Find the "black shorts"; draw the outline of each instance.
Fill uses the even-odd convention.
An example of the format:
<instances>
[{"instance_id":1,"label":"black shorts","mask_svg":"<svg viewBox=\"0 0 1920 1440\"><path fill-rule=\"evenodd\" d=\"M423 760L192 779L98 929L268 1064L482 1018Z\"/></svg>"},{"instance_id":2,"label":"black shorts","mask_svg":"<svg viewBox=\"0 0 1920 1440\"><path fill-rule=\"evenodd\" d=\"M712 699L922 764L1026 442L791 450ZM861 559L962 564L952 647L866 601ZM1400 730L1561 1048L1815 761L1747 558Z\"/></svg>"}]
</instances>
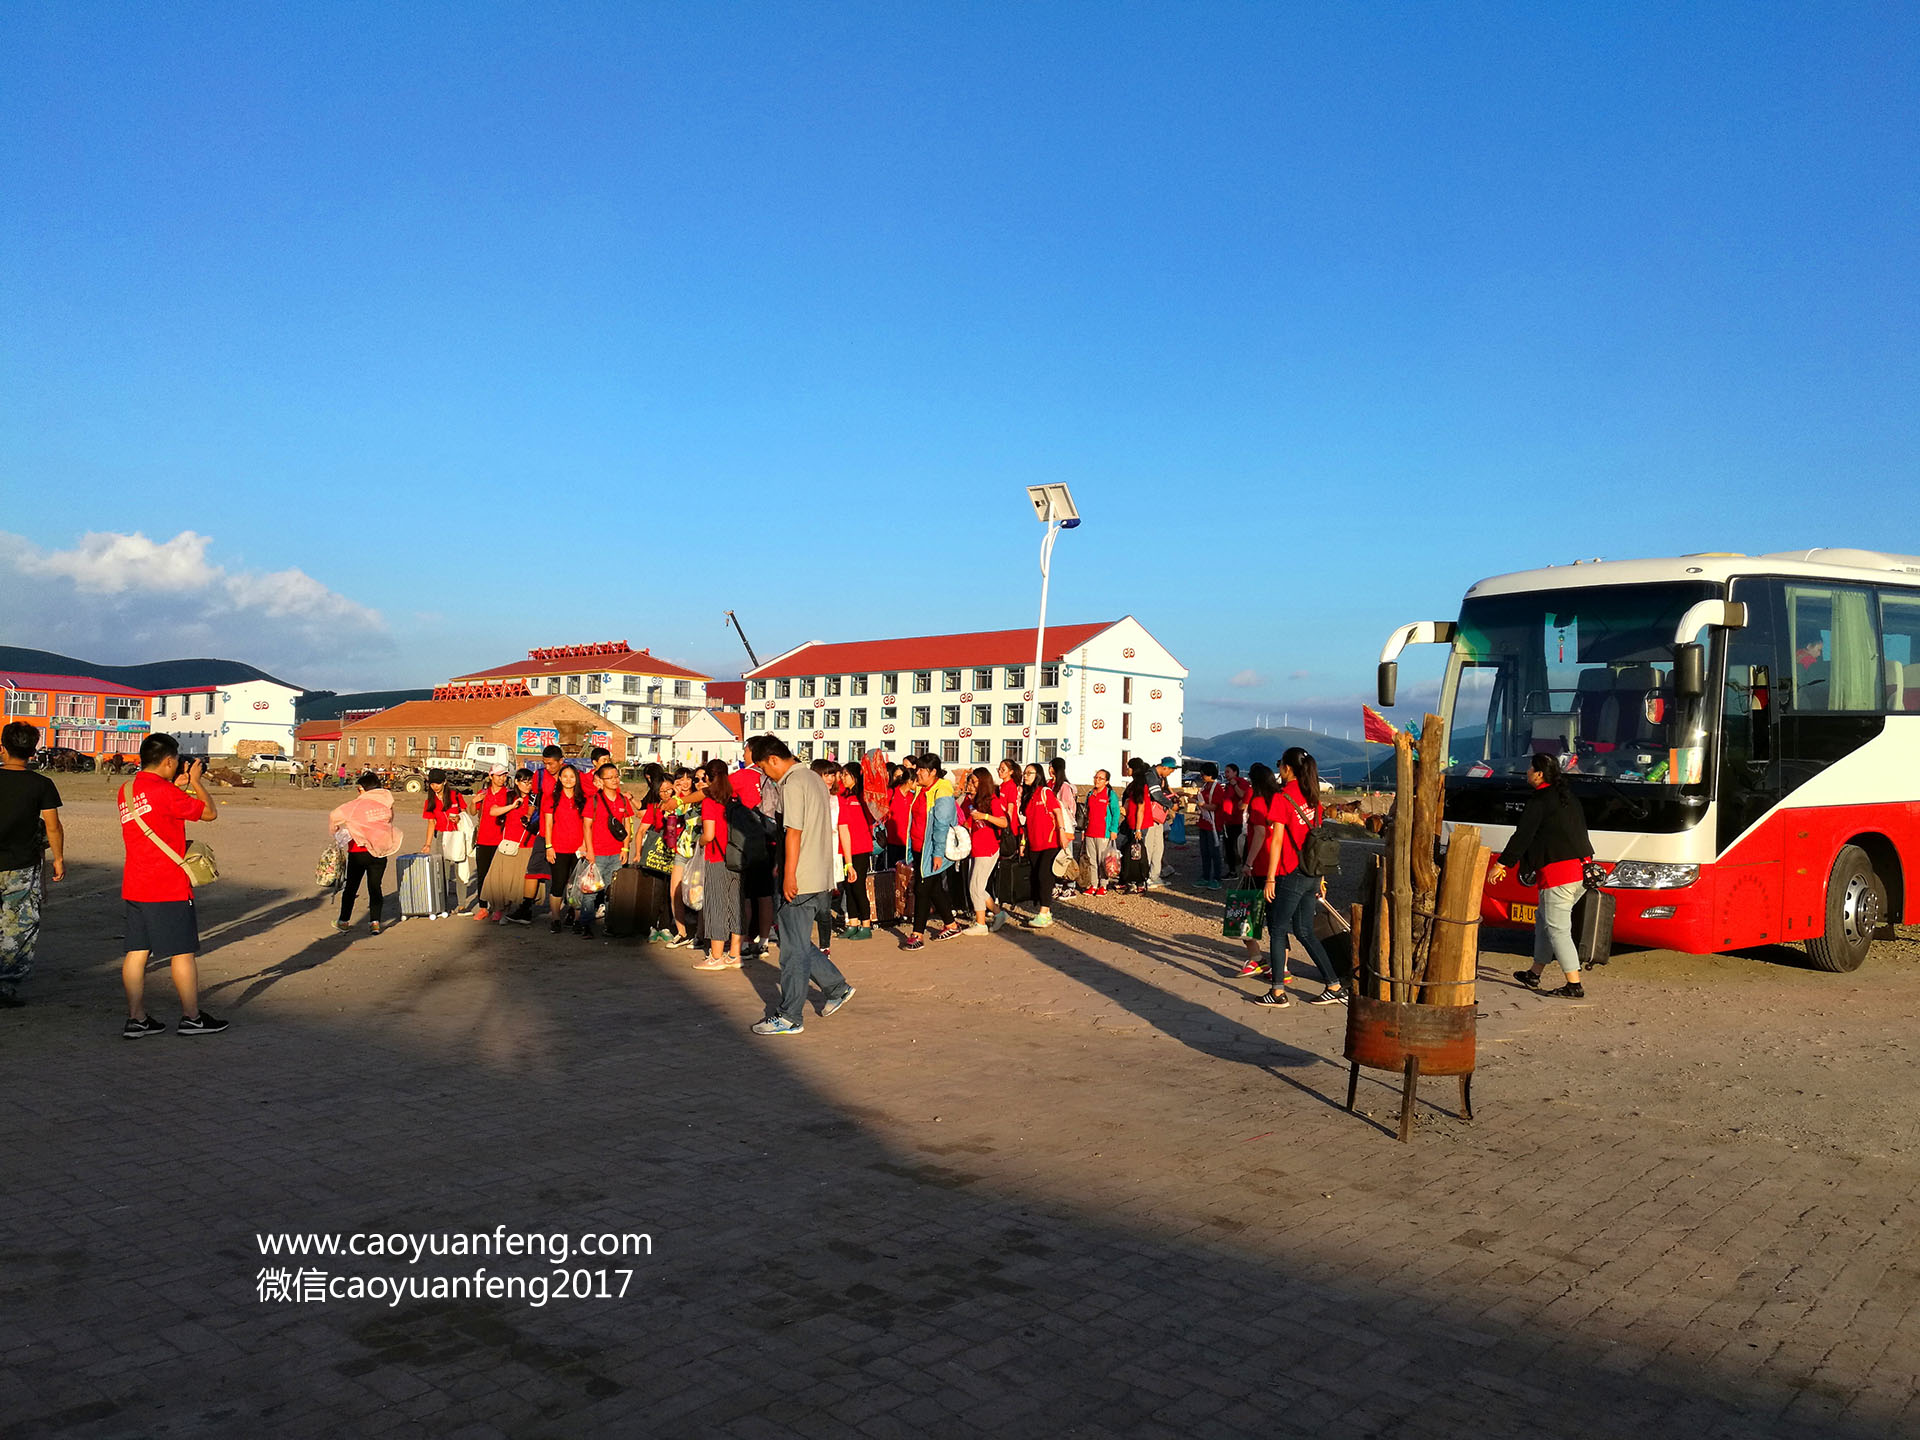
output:
<instances>
[{"instance_id":1,"label":"black shorts","mask_svg":"<svg viewBox=\"0 0 1920 1440\"><path fill-rule=\"evenodd\" d=\"M195 905L192 900L167 902L147 902L125 901L125 949L127 953L148 952L154 956L165 957L197 953L200 947Z\"/></svg>"},{"instance_id":2,"label":"black shorts","mask_svg":"<svg viewBox=\"0 0 1920 1440\"><path fill-rule=\"evenodd\" d=\"M522 841L523 852L528 856L525 875L526 880L544 880L550 876L550 863L547 859L545 841L537 836L530 840Z\"/></svg>"}]
</instances>

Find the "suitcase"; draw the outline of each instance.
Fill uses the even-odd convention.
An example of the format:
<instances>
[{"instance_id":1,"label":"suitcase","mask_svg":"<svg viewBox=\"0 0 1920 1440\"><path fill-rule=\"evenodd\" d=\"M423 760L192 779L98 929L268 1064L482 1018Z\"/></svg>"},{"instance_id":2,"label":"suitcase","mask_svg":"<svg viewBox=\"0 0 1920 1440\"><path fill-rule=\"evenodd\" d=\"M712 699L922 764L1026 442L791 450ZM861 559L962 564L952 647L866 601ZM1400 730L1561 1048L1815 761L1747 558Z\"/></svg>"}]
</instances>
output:
<instances>
[{"instance_id":1,"label":"suitcase","mask_svg":"<svg viewBox=\"0 0 1920 1440\"><path fill-rule=\"evenodd\" d=\"M414 918L441 918L451 914L453 907L451 878L448 865L437 856L408 853L398 857L398 890L402 917Z\"/></svg>"},{"instance_id":2,"label":"suitcase","mask_svg":"<svg viewBox=\"0 0 1920 1440\"><path fill-rule=\"evenodd\" d=\"M1010 857L1003 852L996 867L996 876L999 882L998 900L1002 905L1029 904L1033 901L1031 881L1031 866L1027 856Z\"/></svg>"},{"instance_id":3,"label":"suitcase","mask_svg":"<svg viewBox=\"0 0 1920 1440\"><path fill-rule=\"evenodd\" d=\"M670 875L648 871L642 867L639 871L639 894L638 911L640 928L639 933L645 935L661 929L672 930Z\"/></svg>"},{"instance_id":4,"label":"suitcase","mask_svg":"<svg viewBox=\"0 0 1920 1440\"><path fill-rule=\"evenodd\" d=\"M604 931L608 937L623 938L646 933L648 928L644 922L642 873L638 866L626 865L616 871L608 884L603 914Z\"/></svg>"},{"instance_id":5,"label":"suitcase","mask_svg":"<svg viewBox=\"0 0 1920 1440\"><path fill-rule=\"evenodd\" d=\"M1603 890L1589 888L1575 904L1572 917L1575 946L1582 970L1610 963L1615 897Z\"/></svg>"},{"instance_id":6,"label":"suitcase","mask_svg":"<svg viewBox=\"0 0 1920 1440\"><path fill-rule=\"evenodd\" d=\"M1338 974L1349 979L1353 977L1353 940L1350 921L1321 896L1317 901L1314 928L1316 937L1321 943Z\"/></svg>"}]
</instances>

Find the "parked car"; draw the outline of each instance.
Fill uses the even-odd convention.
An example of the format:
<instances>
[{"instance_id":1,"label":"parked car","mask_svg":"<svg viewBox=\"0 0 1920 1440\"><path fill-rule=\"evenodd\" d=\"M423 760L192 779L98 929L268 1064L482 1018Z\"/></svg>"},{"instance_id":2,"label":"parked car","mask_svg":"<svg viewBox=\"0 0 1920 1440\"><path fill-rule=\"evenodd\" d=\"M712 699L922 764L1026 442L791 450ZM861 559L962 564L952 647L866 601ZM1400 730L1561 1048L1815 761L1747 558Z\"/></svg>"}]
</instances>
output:
<instances>
[{"instance_id":1,"label":"parked car","mask_svg":"<svg viewBox=\"0 0 1920 1440\"><path fill-rule=\"evenodd\" d=\"M47 746L38 750L31 763L39 769L60 772L91 772L97 767L94 756L67 747L57 746Z\"/></svg>"},{"instance_id":2,"label":"parked car","mask_svg":"<svg viewBox=\"0 0 1920 1440\"><path fill-rule=\"evenodd\" d=\"M256 754L247 761L248 772L259 773L266 772L286 774L296 773L304 768L301 763L289 756L281 754Z\"/></svg>"}]
</instances>

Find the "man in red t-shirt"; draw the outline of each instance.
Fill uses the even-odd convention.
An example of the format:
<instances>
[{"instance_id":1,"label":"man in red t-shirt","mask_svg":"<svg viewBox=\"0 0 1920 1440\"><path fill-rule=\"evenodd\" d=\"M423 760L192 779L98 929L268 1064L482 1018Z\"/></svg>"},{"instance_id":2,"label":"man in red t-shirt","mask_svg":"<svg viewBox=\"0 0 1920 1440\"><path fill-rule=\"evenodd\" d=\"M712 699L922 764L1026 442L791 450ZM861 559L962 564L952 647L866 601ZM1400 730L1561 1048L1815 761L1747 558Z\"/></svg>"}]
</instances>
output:
<instances>
[{"instance_id":1,"label":"man in red t-shirt","mask_svg":"<svg viewBox=\"0 0 1920 1440\"><path fill-rule=\"evenodd\" d=\"M1238 765L1229 764L1224 767L1224 774L1217 797L1217 812L1220 823L1225 874L1237 875L1243 866L1242 844L1244 839L1247 810L1252 798L1250 784L1243 779Z\"/></svg>"},{"instance_id":2,"label":"man in red t-shirt","mask_svg":"<svg viewBox=\"0 0 1920 1440\"><path fill-rule=\"evenodd\" d=\"M189 821L213 821L218 811L204 784L205 759L191 759L183 775L178 743L170 734L150 734L140 746L140 772L118 790L118 799L125 858L122 892L125 905L123 979L129 1014L122 1036L131 1040L166 1031L165 1025L148 1017L144 1004L145 971L151 954L167 956L183 1015L176 1032L182 1035L216 1034L228 1025L198 1007L196 958L199 942L192 887L183 864L187 846L185 827Z\"/></svg>"},{"instance_id":3,"label":"man in red t-shirt","mask_svg":"<svg viewBox=\"0 0 1920 1440\"><path fill-rule=\"evenodd\" d=\"M541 832L542 819L551 811L554 795L558 792L564 752L557 744L543 748L541 767L533 772L534 783L530 796L526 838L522 841L527 861L522 904L504 915L505 922L530 925L540 886L551 878L551 870Z\"/></svg>"}]
</instances>

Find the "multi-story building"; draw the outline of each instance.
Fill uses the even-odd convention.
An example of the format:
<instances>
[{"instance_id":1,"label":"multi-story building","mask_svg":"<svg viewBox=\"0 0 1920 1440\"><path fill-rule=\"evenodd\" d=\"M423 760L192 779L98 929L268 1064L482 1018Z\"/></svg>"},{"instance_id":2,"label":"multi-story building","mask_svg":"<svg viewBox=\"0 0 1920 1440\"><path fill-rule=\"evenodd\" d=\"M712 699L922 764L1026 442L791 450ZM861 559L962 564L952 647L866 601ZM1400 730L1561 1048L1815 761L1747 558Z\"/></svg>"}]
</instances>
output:
<instances>
[{"instance_id":1,"label":"multi-story building","mask_svg":"<svg viewBox=\"0 0 1920 1440\"><path fill-rule=\"evenodd\" d=\"M154 729L174 735L185 754L246 757L256 753L291 753L295 727L294 702L301 691L270 678L219 684L189 684L154 693L151 717Z\"/></svg>"},{"instance_id":2,"label":"multi-story building","mask_svg":"<svg viewBox=\"0 0 1920 1440\"><path fill-rule=\"evenodd\" d=\"M5 720L26 720L42 730L42 745L67 748L94 757L97 762L135 756L149 729L149 697L140 690L105 680L81 676L12 671L0 673L0 684L4 684Z\"/></svg>"},{"instance_id":3,"label":"multi-story building","mask_svg":"<svg viewBox=\"0 0 1920 1440\"><path fill-rule=\"evenodd\" d=\"M1037 674L1034 629L836 643L809 642L747 672L747 732L777 734L800 758L852 759L875 748L895 754L934 753L950 768L1064 758L1075 782L1088 780L1097 768L1119 774L1130 757L1179 756L1183 738L1185 668L1131 616L1115 622L1049 627Z\"/></svg>"},{"instance_id":4,"label":"multi-story building","mask_svg":"<svg viewBox=\"0 0 1920 1440\"><path fill-rule=\"evenodd\" d=\"M341 759L350 771L362 767L428 769L438 759L462 756L471 742L503 745L527 762L539 756L545 745L558 744L572 756L583 756L596 745L618 755L629 749L627 731L567 695L531 694L516 684L492 687L509 693L485 697L461 695L463 687L449 686L437 690L433 699L408 701L365 718L340 725Z\"/></svg>"},{"instance_id":5,"label":"multi-story building","mask_svg":"<svg viewBox=\"0 0 1920 1440\"><path fill-rule=\"evenodd\" d=\"M568 696L619 726L626 738L627 760L666 759L671 736L707 705L708 676L652 656L647 649L634 650L625 641L531 649L525 659L450 678L448 688L483 692L487 687L520 681L532 695Z\"/></svg>"}]
</instances>

